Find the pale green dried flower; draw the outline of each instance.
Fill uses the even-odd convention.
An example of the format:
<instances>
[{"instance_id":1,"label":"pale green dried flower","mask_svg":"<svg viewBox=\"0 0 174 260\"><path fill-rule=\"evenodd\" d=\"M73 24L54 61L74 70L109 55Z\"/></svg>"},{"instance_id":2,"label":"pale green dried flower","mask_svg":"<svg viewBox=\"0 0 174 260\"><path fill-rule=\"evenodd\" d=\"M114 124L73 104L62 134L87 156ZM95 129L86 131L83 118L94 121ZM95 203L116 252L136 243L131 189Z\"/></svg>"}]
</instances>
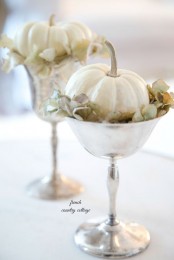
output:
<instances>
[{"instance_id":1,"label":"pale green dried flower","mask_svg":"<svg viewBox=\"0 0 174 260\"><path fill-rule=\"evenodd\" d=\"M8 57L7 58L3 60L2 69L8 73L16 66L24 62L24 61L23 57L14 51L10 51L12 52L8 53Z\"/></svg>"},{"instance_id":2,"label":"pale green dried flower","mask_svg":"<svg viewBox=\"0 0 174 260\"><path fill-rule=\"evenodd\" d=\"M78 60L83 61L85 62L87 58L87 53L90 42L90 41L85 39L82 41L77 43L77 45L73 47L72 51L72 55Z\"/></svg>"},{"instance_id":3,"label":"pale green dried flower","mask_svg":"<svg viewBox=\"0 0 174 260\"><path fill-rule=\"evenodd\" d=\"M102 55L106 52L103 37L96 36L94 40L91 42L85 39L79 42L74 46L73 46L71 50L67 48L67 53L61 56L57 55L57 50L53 48L48 48L41 51L39 46L33 45L33 49L27 57L22 56L15 48L15 44L13 39L8 38L5 34L0 37L0 48L6 48L9 50L8 57L4 59L3 70L7 72L11 71L14 67L20 64L30 67L33 67L36 72L37 72L37 76L42 78L47 77L51 74L53 67L54 67L60 64L61 65L64 61L68 62L70 58L74 60L74 62L78 61L83 64L85 63L89 55ZM14 52L18 56L18 60L14 62Z\"/></svg>"},{"instance_id":4,"label":"pale green dried flower","mask_svg":"<svg viewBox=\"0 0 174 260\"><path fill-rule=\"evenodd\" d=\"M148 87L149 94L150 102L150 103L155 105L157 109L157 117L161 116L165 114L169 111L170 108L174 108L174 96L172 92L166 92L169 90L169 86L162 80L157 80L152 84L152 88L149 84Z\"/></svg>"},{"instance_id":5,"label":"pale green dried flower","mask_svg":"<svg viewBox=\"0 0 174 260\"><path fill-rule=\"evenodd\" d=\"M53 62L55 58L57 55L57 53L55 49L53 48L50 48L46 49L42 52L39 54L39 58L40 57L46 61L51 62Z\"/></svg>"},{"instance_id":6,"label":"pale green dried flower","mask_svg":"<svg viewBox=\"0 0 174 260\"><path fill-rule=\"evenodd\" d=\"M9 48L7 49L12 50L14 48L14 44L12 39L10 39L7 35L3 34L2 34L0 38L0 48Z\"/></svg>"},{"instance_id":7,"label":"pale green dried flower","mask_svg":"<svg viewBox=\"0 0 174 260\"><path fill-rule=\"evenodd\" d=\"M144 119L140 110L137 110L134 114L132 118L132 122L139 122L144 121Z\"/></svg>"},{"instance_id":8,"label":"pale green dried flower","mask_svg":"<svg viewBox=\"0 0 174 260\"><path fill-rule=\"evenodd\" d=\"M102 113L102 108L98 106L94 103L90 101L88 97L84 93L71 99L67 96L61 95L60 91L55 90L52 97L47 105L48 109L51 113L55 112L57 116L60 112L64 111L65 116L73 117L79 120L89 121L96 122L123 123L134 122L139 122L153 119L161 116L167 113L169 109L174 107L174 93L164 92L169 89L168 85L161 80L152 84L152 88L149 84L147 87L149 94L150 102L148 105L144 106L139 109L134 113L130 112L122 113L119 111L114 111L108 114L105 118ZM50 110L50 105L51 107L52 110Z\"/></svg>"},{"instance_id":9,"label":"pale green dried flower","mask_svg":"<svg viewBox=\"0 0 174 260\"><path fill-rule=\"evenodd\" d=\"M163 80L160 79L156 81L152 84L152 89L154 92L155 93L159 93L157 92L163 93L168 91L169 87Z\"/></svg>"},{"instance_id":10,"label":"pale green dried flower","mask_svg":"<svg viewBox=\"0 0 174 260\"><path fill-rule=\"evenodd\" d=\"M144 120L148 120L153 119L157 116L157 109L155 105L153 104L148 104L150 105L143 106L141 110L141 114L142 114Z\"/></svg>"}]
</instances>

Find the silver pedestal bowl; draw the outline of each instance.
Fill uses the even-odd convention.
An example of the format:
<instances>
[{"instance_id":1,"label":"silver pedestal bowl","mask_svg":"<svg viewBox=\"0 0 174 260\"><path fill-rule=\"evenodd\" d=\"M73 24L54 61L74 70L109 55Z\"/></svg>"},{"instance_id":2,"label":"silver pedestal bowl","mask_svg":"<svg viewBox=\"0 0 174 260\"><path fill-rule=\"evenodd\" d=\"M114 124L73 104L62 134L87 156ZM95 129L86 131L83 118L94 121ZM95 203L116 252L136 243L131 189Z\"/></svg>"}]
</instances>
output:
<instances>
[{"instance_id":1,"label":"silver pedestal bowl","mask_svg":"<svg viewBox=\"0 0 174 260\"><path fill-rule=\"evenodd\" d=\"M68 122L74 133L84 148L90 153L97 157L104 158L109 160L108 174L107 181L107 185L109 196L109 212L107 217L102 219L94 219L82 224L77 230L75 234L75 244L87 253L98 257L107 258L123 258L135 255L146 249L150 241L150 236L148 231L143 226L136 223L123 223L117 218L116 209L116 194L118 189L119 179L119 172L117 162L117 160L123 158L132 154L142 147L148 138L159 119L159 118L147 121L135 123L123 123L117 124L101 123L97 123L81 121L71 118L67 118Z\"/></svg>"},{"instance_id":2,"label":"silver pedestal bowl","mask_svg":"<svg viewBox=\"0 0 174 260\"><path fill-rule=\"evenodd\" d=\"M68 79L73 72L77 69L78 65L77 63L73 63L71 60L68 64L69 68L65 67L61 70L62 69L54 69L52 73L49 77L43 78L38 77L36 73L30 68L26 67L26 71L29 79L31 93L32 95L32 101L33 109L39 118L51 124L52 132L51 138L52 158L52 170L51 174L40 179L34 181L28 185L27 190L29 196L36 198L47 200L57 200L71 197L83 191L82 185L78 182L70 178L64 176L58 172L57 167L58 164L57 155L58 142L57 129L58 124L62 121L60 118L56 118L50 115L46 116L44 110L44 104L52 94L54 89L60 89L64 87ZM68 69L69 75L67 72ZM63 75L66 74L66 77Z\"/></svg>"}]
</instances>

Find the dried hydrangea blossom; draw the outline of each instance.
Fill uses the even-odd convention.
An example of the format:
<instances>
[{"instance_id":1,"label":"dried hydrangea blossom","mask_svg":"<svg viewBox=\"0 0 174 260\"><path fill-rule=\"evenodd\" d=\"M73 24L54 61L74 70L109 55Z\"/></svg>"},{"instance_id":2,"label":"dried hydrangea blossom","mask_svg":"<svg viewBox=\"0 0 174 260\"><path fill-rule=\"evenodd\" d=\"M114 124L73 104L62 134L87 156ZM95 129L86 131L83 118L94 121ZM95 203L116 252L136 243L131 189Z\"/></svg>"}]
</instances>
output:
<instances>
[{"instance_id":1,"label":"dried hydrangea blossom","mask_svg":"<svg viewBox=\"0 0 174 260\"><path fill-rule=\"evenodd\" d=\"M87 61L88 56L93 55L103 55L101 56L107 55L107 53L105 45L105 41L104 37L103 37L91 32L93 37L91 39L83 37L83 38L77 40L76 44L72 46L62 46L67 50L62 54L60 54L56 47L50 47L43 50L39 44L34 44L30 46L30 50L27 55L20 51L17 45L18 41L8 38L8 36L4 34L0 36L0 48L7 48L8 50L7 56L3 60L3 64L2 68L5 72L9 72L16 66L21 64L25 66L31 67L35 67L36 72L39 77L48 77L52 71L53 68L60 65L62 66L62 62L69 62L70 58L75 62L77 61L83 64ZM63 23L56 24L54 20L54 16L51 16L49 22L56 26ZM57 43L61 46L61 42Z\"/></svg>"},{"instance_id":2,"label":"dried hydrangea blossom","mask_svg":"<svg viewBox=\"0 0 174 260\"><path fill-rule=\"evenodd\" d=\"M54 112L55 116L64 117L71 117L75 118L79 120L95 122L121 123L138 122L144 121L156 118L161 116L167 113L170 108L174 108L174 93L168 92L169 86L162 80L158 80L153 83L152 86L148 85L147 86L150 101L149 105L144 106L139 110L134 113L121 113L118 111L109 114L104 119L100 111L100 107L97 106L92 102L89 99L84 93L71 99L67 96L61 95L60 91L55 90L51 98L46 102L45 107L45 115L52 114Z\"/></svg>"}]
</instances>

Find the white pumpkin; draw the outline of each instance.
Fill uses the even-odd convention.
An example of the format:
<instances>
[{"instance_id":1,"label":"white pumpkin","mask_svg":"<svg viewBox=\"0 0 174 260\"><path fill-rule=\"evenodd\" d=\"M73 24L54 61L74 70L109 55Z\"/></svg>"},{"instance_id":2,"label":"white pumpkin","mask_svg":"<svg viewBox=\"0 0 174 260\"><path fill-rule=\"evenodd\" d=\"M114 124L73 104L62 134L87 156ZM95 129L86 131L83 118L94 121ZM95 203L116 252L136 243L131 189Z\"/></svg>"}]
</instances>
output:
<instances>
[{"instance_id":1,"label":"white pumpkin","mask_svg":"<svg viewBox=\"0 0 174 260\"><path fill-rule=\"evenodd\" d=\"M128 113L133 113L140 109L144 105L149 104L149 97L147 87L147 83L137 74L129 70L117 69L114 47L108 42L105 42L111 53L111 68L105 64L98 64L88 65L80 69L75 73L72 76L68 82L65 90L65 94L71 98L72 98L81 94L86 94L91 102L95 103L100 108L100 112L104 118L107 118L109 114L117 113L121 114Z\"/></svg>"},{"instance_id":2,"label":"white pumpkin","mask_svg":"<svg viewBox=\"0 0 174 260\"><path fill-rule=\"evenodd\" d=\"M77 45L84 40L92 41L96 35L85 25L77 22L65 22L55 23L54 16L51 16L49 22L30 22L26 24L20 29L17 32L14 40L14 44L15 48L22 56L27 57L33 50L33 46L37 46L40 52L41 52L47 49L52 49L52 48L56 50L56 55L61 56L66 54L70 54Z\"/></svg>"}]
</instances>

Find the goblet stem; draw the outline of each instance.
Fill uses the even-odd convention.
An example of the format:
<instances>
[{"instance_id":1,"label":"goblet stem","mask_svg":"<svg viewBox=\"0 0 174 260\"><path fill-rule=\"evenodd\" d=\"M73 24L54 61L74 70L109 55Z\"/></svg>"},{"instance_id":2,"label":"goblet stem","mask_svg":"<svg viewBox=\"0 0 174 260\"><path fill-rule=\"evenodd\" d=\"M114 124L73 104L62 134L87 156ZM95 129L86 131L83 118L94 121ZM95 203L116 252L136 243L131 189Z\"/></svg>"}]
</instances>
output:
<instances>
[{"instance_id":1,"label":"goblet stem","mask_svg":"<svg viewBox=\"0 0 174 260\"><path fill-rule=\"evenodd\" d=\"M58 173L57 164L58 164L57 157L58 136L57 135L57 124L60 122L58 118L53 121L53 118L45 115L44 108L45 101L50 97L55 87L55 83L58 84L59 80L61 80L60 76L57 70L57 68L53 70L53 73L48 77L42 78L38 76L37 71L34 71L37 67L31 67L25 66L28 76L30 84L30 88L32 96L32 101L33 109L37 115L40 119L50 123L52 132L51 135L51 145L52 165L51 174L40 179L35 180L35 181L28 185L27 190L28 194L33 197L46 200L56 200L68 198L77 194L83 191L83 187L79 183L72 179Z\"/></svg>"},{"instance_id":2,"label":"goblet stem","mask_svg":"<svg viewBox=\"0 0 174 260\"><path fill-rule=\"evenodd\" d=\"M109 213L108 217L107 224L113 226L118 224L119 223L116 218L116 197L118 189L119 181L119 173L118 166L114 159L111 159L110 162L110 164L108 168L108 172L107 185L109 196Z\"/></svg>"},{"instance_id":3,"label":"goblet stem","mask_svg":"<svg viewBox=\"0 0 174 260\"><path fill-rule=\"evenodd\" d=\"M52 127L52 134L51 139L52 151L53 167L52 174L51 178L53 182L57 180L58 179L57 166L58 161L57 158L57 151L58 143L57 128L57 122L53 122L51 123Z\"/></svg>"},{"instance_id":4,"label":"goblet stem","mask_svg":"<svg viewBox=\"0 0 174 260\"><path fill-rule=\"evenodd\" d=\"M112 157L108 170L107 184L109 196L109 212L107 220L102 218L90 220L80 225L76 232L75 237L75 241L78 246L85 252L90 254L96 256L109 259L119 259L132 256L141 252L146 249L149 244L150 240L150 236L147 230L143 226L133 222L124 223L117 220L116 211L116 196L118 188L119 180L119 175L118 166Z\"/></svg>"}]
</instances>

